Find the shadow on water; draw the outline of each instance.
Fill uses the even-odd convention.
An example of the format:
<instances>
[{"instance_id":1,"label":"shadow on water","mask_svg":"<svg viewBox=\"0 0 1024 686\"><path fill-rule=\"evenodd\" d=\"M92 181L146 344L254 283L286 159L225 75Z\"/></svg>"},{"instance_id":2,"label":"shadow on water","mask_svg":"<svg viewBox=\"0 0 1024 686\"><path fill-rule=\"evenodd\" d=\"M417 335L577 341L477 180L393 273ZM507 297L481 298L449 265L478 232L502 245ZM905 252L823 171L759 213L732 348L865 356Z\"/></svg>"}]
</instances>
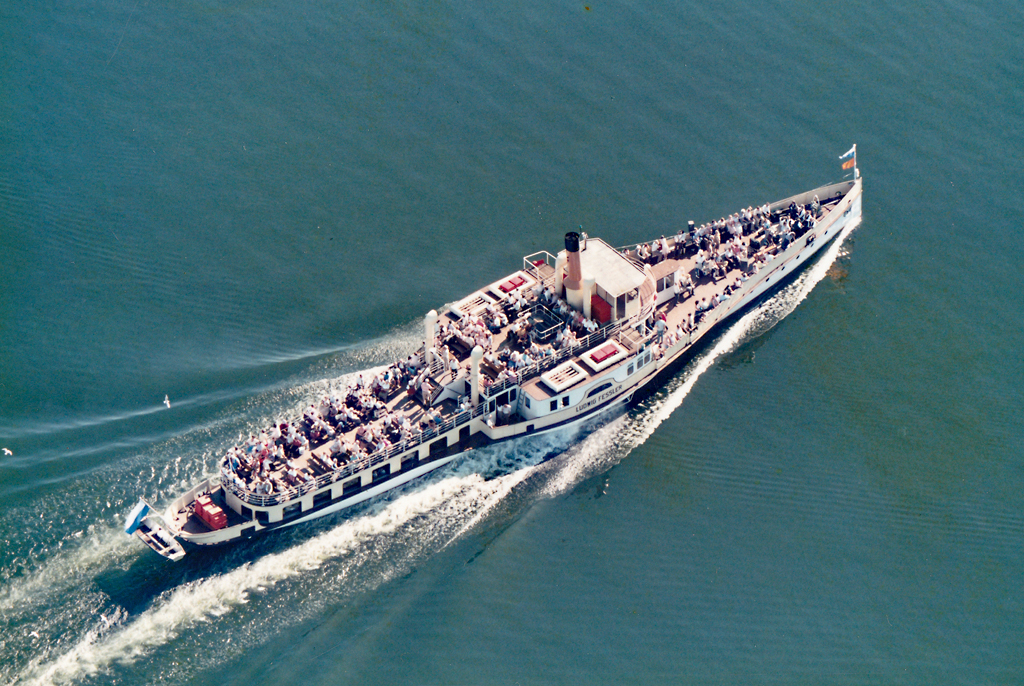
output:
<instances>
[{"instance_id":1,"label":"shadow on water","mask_svg":"<svg viewBox=\"0 0 1024 686\"><path fill-rule=\"evenodd\" d=\"M773 334L774 328L758 336L752 338L740 344L734 349L721 355L716 364L719 369L726 370L732 369L745 364L753 364L755 360L755 354L764 344L768 342Z\"/></svg>"},{"instance_id":2,"label":"shadow on water","mask_svg":"<svg viewBox=\"0 0 1024 686\"><path fill-rule=\"evenodd\" d=\"M95 583L112 601L134 615L151 607L166 593L185 586L203 582L254 563L270 556L282 554L336 528L347 521L356 520L369 510L386 502L390 496L381 496L355 506L345 511L276 531L237 544L217 547L191 547L184 558L177 562L168 561L153 553L134 538L139 554L126 565L108 567L95 576Z\"/></svg>"},{"instance_id":3,"label":"shadow on water","mask_svg":"<svg viewBox=\"0 0 1024 686\"><path fill-rule=\"evenodd\" d=\"M122 608L131 615L135 615L150 607L155 600L164 593L183 584L202 578L196 574L204 564L203 560L185 558L181 564L171 564L146 550L126 566L110 567L99 572L94 579L95 586L108 597L112 603Z\"/></svg>"},{"instance_id":4,"label":"shadow on water","mask_svg":"<svg viewBox=\"0 0 1024 686\"><path fill-rule=\"evenodd\" d=\"M283 555L346 524L358 525L358 520L425 488L432 482L464 469L460 462L479 459L487 452L492 454L483 457L479 473L484 483L501 479L523 468L523 463L513 450L477 451L477 456L470 453L426 479L418 480L341 512L272 532L235 545L210 548L191 548L183 559L176 563L165 560L138 545L140 553L125 564L107 567L96 574L94 581L97 588L131 615L136 615L157 605L166 594L189 585L201 583L276 555ZM564 452L565 445L558 445L536 452L531 462L539 464L551 460ZM501 504L502 509L518 510L513 505L517 498L511 497ZM583 429L590 432L602 423L595 421ZM503 531L513 520L506 520L499 528ZM499 536L501 531L495 531L491 538Z\"/></svg>"}]
</instances>

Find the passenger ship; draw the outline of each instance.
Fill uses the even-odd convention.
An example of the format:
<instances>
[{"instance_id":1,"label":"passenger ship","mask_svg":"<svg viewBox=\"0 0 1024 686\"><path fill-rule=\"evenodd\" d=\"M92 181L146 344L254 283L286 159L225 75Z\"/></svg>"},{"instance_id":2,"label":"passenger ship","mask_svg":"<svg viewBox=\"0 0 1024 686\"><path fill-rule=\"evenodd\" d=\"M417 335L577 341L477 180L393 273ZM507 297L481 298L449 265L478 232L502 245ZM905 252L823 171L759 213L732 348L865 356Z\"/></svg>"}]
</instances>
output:
<instances>
[{"instance_id":1,"label":"passenger ship","mask_svg":"<svg viewBox=\"0 0 1024 686\"><path fill-rule=\"evenodd\" d=\"M360 438L384 434L373 414L358 416L354 422L331 416L333 438L311 431L309 422L295 421L291 432L301 434L299 450L275 450L256 466L255 460L236 448L221 461L220 475L203 481L173 501L160 516L142 499L127 517L125 528L167 559L182 559L187 546L216 546L339 512L441 468L472 448L573 424L629 402L673 371L673 366L721 324L774 291L861 215L862 180L855 166L852 179L814 189L698 228L691 222L678 235L627 248L614 248L600 239L573 232L565 235L565 248L554 255L544 251L524 257L521 268L454 303L439 316L434 310L425 315L424 342L412 360L419 368L414 384L377 392L376 406L405 431L386 441ZM459 331L480 318L491 324L487 351ZM515 369L502 363L512 351L529 353ZM349 389L342 405L368 390ZM274 448L288 440L274 432ZM696 312L712 298L717 306Z\"/></svg>"}]
</instances>

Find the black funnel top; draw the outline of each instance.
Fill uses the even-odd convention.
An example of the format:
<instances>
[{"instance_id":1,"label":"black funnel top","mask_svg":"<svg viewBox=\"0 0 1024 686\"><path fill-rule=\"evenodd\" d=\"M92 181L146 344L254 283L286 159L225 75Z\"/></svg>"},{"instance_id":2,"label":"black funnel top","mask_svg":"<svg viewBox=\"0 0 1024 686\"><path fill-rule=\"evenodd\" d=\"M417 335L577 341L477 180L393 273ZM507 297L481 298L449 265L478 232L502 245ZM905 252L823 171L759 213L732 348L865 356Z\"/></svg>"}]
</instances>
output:
<instances>
[{"instance_id":1,"label":"black funnel top","mask_svg":"<svg viewBox=\"0 0 1024 686\"><path fill-rule=\"evenodd\" d=\"M580 240L580 234L576 232L569 232L565 234L565 247L568 252L579 252Z\"/></svg>"}]
</instances>

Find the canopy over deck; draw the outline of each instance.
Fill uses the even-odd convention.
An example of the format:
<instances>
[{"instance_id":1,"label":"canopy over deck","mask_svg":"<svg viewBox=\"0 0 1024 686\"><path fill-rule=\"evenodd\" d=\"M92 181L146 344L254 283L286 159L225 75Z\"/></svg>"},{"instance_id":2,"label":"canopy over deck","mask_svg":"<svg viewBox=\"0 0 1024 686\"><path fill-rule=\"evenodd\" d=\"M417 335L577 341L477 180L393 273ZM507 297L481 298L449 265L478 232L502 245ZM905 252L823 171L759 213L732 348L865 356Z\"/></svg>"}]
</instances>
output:
<instances>
[{"instance_id":1,"label":"canopy over deck","mask_svg":"<svg viewBox=\"0 0 1024 686\"><path fill-rule=\"evenodd\" d=\"M583 278L593 278L600 288L613 298L623 295L640 288L646 277L642 269L601 239L597 238L588 238L581 243L580 258Z\"/></svg>"}]
</instances>

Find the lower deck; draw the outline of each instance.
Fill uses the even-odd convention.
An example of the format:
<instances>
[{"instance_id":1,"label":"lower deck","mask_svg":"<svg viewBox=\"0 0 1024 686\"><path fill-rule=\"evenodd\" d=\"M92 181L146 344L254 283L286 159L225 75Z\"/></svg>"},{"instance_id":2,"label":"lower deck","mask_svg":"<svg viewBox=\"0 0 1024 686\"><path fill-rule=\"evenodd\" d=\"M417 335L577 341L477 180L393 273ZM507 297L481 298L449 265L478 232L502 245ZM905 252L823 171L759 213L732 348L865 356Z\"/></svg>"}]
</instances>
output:
<instances>
[{"instance_id":1,"label":"lower deck","mask_svg":"<svg viewBox=\"0 0 1024 686\"><path fill-rule=\"evenodd\" d=\"M787 251L757 245L768 261L764 267L754 268L755 260L722 260L720 271L704 273L697 267L696 248L683 247L659 259L646 261L647 269L658 275L687 274L693 285L677 297L662 287L655 312L665 323L663 331L655 328L649 320L634 327L605 327L599 336L591 335L566 358L563 350L558 355L577 365L582 375L571 387L601 393L596 382L615 377L624 383L590 400L572 390L559 395L544 378L542 365L532 374L520 372L502 380L506 368L493 362L480 370L490 381L482 390L482 406L466 409L469 372L455 352L456 365L434 364L425 375L438 392L434 395L399 390L386 397L385 411L418 423L416 435L379 449L339 456L329 440L311 444L312 449L289 460L301 478L286 478L283 460L272 465L275 494L259 497L236 487L219 491L230 529L254 520L269 525L330 508L413 475L426 472L430 464L477 445L570 422L611 400L610 392L628 395L637 384L646 383L659 366L641 371L641 365L659 359L665 351L674 358L765 286L790 263L798 264L819 248L796 240ZM583 360L584 354L597 348L603 340L614 340L627 354L605 368ZM512 335L511 324L491 332L491 352L526 349L528 343ZM523 408L516 406L515 392L538 401L559 400L544 417L533 419L519 415ZM205 524L184 507L175 516L175 527L190 533L209 532ZM337 443L359 444L359 431L379 420L369 419L357 426L338 427ZM699 315L697 303L736 288L736 296ZM496 397L516 408L512 417L498 416ZM823 214L832 218L839 201L830 198L823 205ZM528 307L523 317L548 316ZM758 232L745 237L745 241L760 241ZM427 423L425 417L429 409L438 413Z\"/></svg>"}]
</instances>

